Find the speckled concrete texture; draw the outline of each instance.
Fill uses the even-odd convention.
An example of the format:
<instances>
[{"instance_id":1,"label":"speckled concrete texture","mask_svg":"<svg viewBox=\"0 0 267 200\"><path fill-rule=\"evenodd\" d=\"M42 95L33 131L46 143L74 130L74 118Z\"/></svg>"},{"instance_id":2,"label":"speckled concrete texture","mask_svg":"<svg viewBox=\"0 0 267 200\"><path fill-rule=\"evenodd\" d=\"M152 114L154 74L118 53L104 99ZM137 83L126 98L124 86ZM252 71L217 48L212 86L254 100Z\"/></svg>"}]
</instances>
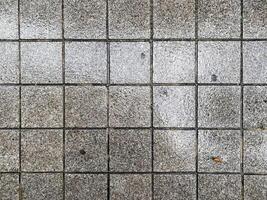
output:
<instances>
[{"instance_id":1,"label":"speckled concrete texture","mask_svg":"<svg viewBox=\"0 0 267 200\"><path fill-rule=\"evenodd\" d=\"M134 129L126 130L119 130L113 129L110 133L110 171L135 172L142 172L151 171L151 134L150 130L138 130Z\"/></svg>"},{"instance_id":2,"label":"speckled concrete texture","mask_svg":"<svg viewBox=\"0 0 267 200\"><path fill-rule=\"evenodd\" d=\"M0 44L0 83L18 83L19 81L19 44L16 42L3 42L1 43Z\"/></svg>"},{"instance_id":3,"label":"speckled concrete texture","mask_svg":"<svg viewBox=\"0 0 267 200\"><path fill-rule=\"evenodd\" d=\"M195 151L196 140L195 131L190 131L184 130L186 131L162 130L155 130L154 133L154 171L164 172L185 171L194 171L195 167L196 149Z\"/></svg>"},{"instance_id":4,"label":"speckled concrete texture","mask_svg":"<svg viewBox=\"0 0 267 200\"><path fill-rule=\"evenodd\" d=\"M227 175L223 174L200 174L198 178L198 186L199 186L198 190L199 200L229 200L234 200L241 199L241 176L236 174Z\"/></svg>"},{"instance_id":5,"label":"speckled concrete texture","mask_svg":"<svg viewBox=\"0 0 267 200\"><path fill-rule=\"evenodd\" d=\"M196 176L192 174L179 174L181 175L173 174L175 175L170 174L162 175L164 174L160 175L155 175L154 178L154 199L157 200L167 199L174 200L191 200L196 199Z\"/></svg>"},{"instance_id":6,"label":"speckled concrete texture","mask_svg":"<svg viewBox=\"0 0 267 200\"><path fill-rule=\"evenodd\" d=\"M151 184L152 182L151 176L147 174L143 175L129 174L130 175L123 174L120 174L116 175L111 175L110 180L110 187L111 199L121 200L130 199L142 199L151 200L152 198Z\"/></svg>"},{"instance_id":7,"label":"speckled concrete texture","mask_svg":"<svg viewBox=\"0 0 267 200\"><path fill-rule=\"evenodd\" d=\"M267 200L267 0L0 0L0 200Z\"/></svg>"},{"instance_id":8,"label":"speckled concrete texture","mask_svg":"<svg viewBox=\"0 0 267 200\"><path fill-rule=\"evenodd\" d=\"M96 129L94 130L69 130L66 132L65 155L65 159L66 171L87 172L107 171L107 161L108 157L107 152L107 130L100 130Z\"/></svg>"},{"instance_id":9,"label":"speckled concrete texture","mask_svg":"<svg viewBox=\"0 0 267 200\"><path fill-rule=\"evenodd\" d=\"M68 83L107 83L107 60L102 58L107 57L107 50L106 43L98 42L70 42L66 44L65 49L65 81Z\"/></svg>"},{"instance_id":10,"label":"speckled concrete texture","mask_svg":"<svg viewBox=\"0 0 267 200\"><path fill-rule=\"evenodd\" d=\"M199 163L198 167L200 172L240 172L241 160L241 132L237 130L212 130L214 131L209 130L205 131L201 130L198 135L199 149L198 155Z\"/></svg>"}]
</instances>

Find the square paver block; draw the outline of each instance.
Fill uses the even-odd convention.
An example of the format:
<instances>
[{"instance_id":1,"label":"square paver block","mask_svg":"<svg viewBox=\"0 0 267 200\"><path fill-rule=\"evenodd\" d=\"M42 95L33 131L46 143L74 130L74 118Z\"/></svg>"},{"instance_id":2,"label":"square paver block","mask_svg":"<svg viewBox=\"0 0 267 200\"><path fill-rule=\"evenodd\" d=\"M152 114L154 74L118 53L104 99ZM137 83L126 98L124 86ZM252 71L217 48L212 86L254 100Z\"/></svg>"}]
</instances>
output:
<instances>
[{"instance_id":1,"label":"square paver block","mask_svg":"<svg viewBox=\"0 0 267 200\"><path fill-rule=\"evenodd\" d=\"M19 131L15 130L0 130L0 171L3 172L11 172L9 171L15 172L19 170Z\"/></svg>"},{"instance_id":2,"label":"square paver block","mask_svg":"<svg viewBox=\"0 0 267 200\"><path fill-rule=\"evenodd\" d=\"M195 124L195 88L191 86L154 86L153 98L154 100L153 104L154 112L154 126L157 127L193 127Z\"/></svg>"},{"instance_id":3,"label":"square paver block","mask_svg":"<svg viewBox=\"0 0 267 200\"><path fill-rule=\"evenodd\" d=\"M18 0L3 0L5 1L0 1L0 39L17 39L18 37Z\"/></svg>"},{"instance_id":4,"label":"square paver block","mask_svg":"<svg viewBox=\"0 0 267 200\"><path fill-rule=\"evenodd\" d=\"M244 89L244 98L243 102L244 108L244 127L247 128L253 128L262 129L267 128L267 86L245 86Z\"/></svg>"},{"instance_id":5,"label":"square paver block","mask_svg":"<svg viewBox=\"0 0 267 200\"><path fill-rule=\"evenodd\" d=\"M200 174L198 180L198 194L199 200L240 200L241 198L241 175L237 175L221 174Z\"/></svg>"},{"instance_id":6,"label":"square paver block","mask_svg":"<svg viewBox=\"0 0 267 200\"><path fill-rule=\"evenodd\" d=\"M107 155L107 130L95 129L97 130L67 130L65 138L66 138L65 147L65 159L66 171L106 171L107 169L108 158Z\"/></svg>"},{"instance_id":7,"label":"square paver block","mask_svg":"<svg viewBox=\"0 0 267 200\"><path fill-rule=\"evenodd\" d=\"M195 171L196 147L196 136L194 131L190 131L184 130L185 131L177 130L154 130L154 171L164 172L171 171L171 172L176 171Z\"/></svg>"},{"instance_id":8,"label":"square paver block","mask_svg":"<svg viewBox=\"0 0 267 200\"><path fill-rule=\"evenodd\" d=\"M239 83L240 79L240 42L235 42L227 41L225 42L200 42L198 49L199 50L198 55L198 79L200 83Z\"/></svg>"},{"instance_id":9,"label":"square paver block","mask_svg":"<svg viewBox=\"0 0 267 200\"><path fill-rule=\"evenodd\" d=\"M66 177L66 195L65 199L68 200L89 200L87 199L94 200L106 200L107 198L107 176L102 174L67 174Z\"/></svg>"},{"instance_id":10,"label":"square paver block","mask_svg":"<svg viewBox=\"0 0 267 200\"><path fill-rule=\"evenodd\" d=\"M263 131L257 130L259 131L244 131L244 172L249 173L267 173L267 130L261 130Z\"/></svg>"},{"instance_id":11,"label":"square paver block","mask_svg":"<svg viewBox=\"0 0 267 200\"><path fill-rule=\"evenodd\" d=\"M12 128L19 127L19 87L11 86L0 86L0 127L3 128Z\"/></svg>"},{"instance_id":12,"label":"square paver block","mask_svg":"<svg viewBox=\"0 0 267 200\"><path fill-rule=\"evenodd\" d=\"M111 43L110 48L110 75L111 83L117 83L121 84L126 83L150 83L150 47L149 43L141 42L119 42L117 43Z\"/></svg>"},{"instance_id":13,"label":"square paver block","mask_svg":"<svg viewBox=\"0 0 267 200\"><path fill-rule=\"evenodd\" d=\"M128 0L109 0L109 34L110 38L128 39L137 38L150 38L150 0L134 0L136 1Z\"/></svg>"},{"instance_id":14,"label":"square paver block","mask_svg":"<svg viewBox=\"0 0 267 200\"><path fill-rule=\"evenodd\" d=\"M107 127L107 91L106 87L102 86L71 86L66 88L66 100L65 98L66 104L66 127Z\"/></svg>"},{"instance_id":15,"label":"square paver block","mask_svg":"<svg viewBox=\"0 0 267 200\"><path fill-rule=\"evenodd\" d=\"M84 39L100 39L106 37L106 0L65 0L64 3L64 23L65 33L64 31L65 38Z\"/></svg>"},{"instance_id":16,"label":"square paver block","mask_svg":"<svg viewBox=\"0 0 267 200\"><path fill-rule=\"evenodd\" d=\"M241 95L240 87L236 86L200 86L198 90L198 107L199 105L198 112L198 122L200 127L207 127L211 128L222 127L232 127L236 128L240 126L240 98L241 100L240 93Z\"/></svg>"},{"instance_id":17,"label":"square paver block","mask_svg":"<svg viewBox=\"0 0 267 200\"><path fill-rule=\"evenodd\" d=\"M154 175L154 200L160 200L167 199L172 200L170 199L181 200L195 200L196 198L196 176L191 174L184 174L179 175Z\"/></svg>"},{"instance_id":18,"label":"square paver block","mask_svg":"<svg viewBox=\"0 0 267 200\"><path fill-rule=\"evenodd\" d=\"M24 0L20 0L20 23L21 21L20 28L21 38L26 39L54 39L61 38L62 34L62 9L61 11L62 4L62 0Z\"/></svg>"},{"instance_id":19,"label":"square paver block","mask_svg":"<svg viewBox=\"0 0 267 200\"><path fill-rule=\"evenodd\" d=\"M24 200L54 200L62 200L63 198L63 175L59 173L28 173L26 174L22 174L21 180L22 184L22 195Z\"/></svg>"},{"instance_id":20,"label":"square paver block","mask_svg":"<svg viewBox=\"0 0 267 200\"><path fill-rule=\"evenodd\" d=\"M154 0L153 11L153 19L154 37L157 38L193 38L195 33L195 0L180 1L182 0Z\"/></svg>"},{"instance_id":21,"label":"square paver block","mask_svg":"<svg viewBox=\"0 0 267 200\"><path fill-rule=\"evenodd\" d=\"M198 5L198 15L199 37L204 38L236 38L240 37L240 22L241 18L240 13L240 0L199 0Z\"/></svg>"},{"instance_id":22,"label":"square paver block","mask_svg":"<svg viewBox=\"0 0 267 200\"><path fill-rule=\"evenodd\" d=\"M62 127L63 123L63 96L62 87L58 86L27 86L22 88L21 104L22 120L22 127L34 127L32 128L41 127Z\"/></svg>"},{"instance_id":23,"label":"square paver block","mask_svg":"<svg viewBox=\"0 0 267 200\"><path fill-rule=\"evenodd\" d=\"M132 174L112 174L110 178L110 193L111 199L117 200L134 199L150 200L152 199L152 195L151 186L152 182L151 175L145 174L146 175Z\"/></svg>"},{"instance_id":24,"label":"square paver block","mask_svg":"<svg viewBox=\"0 0 267 200\"><path fill-rule=\"evenodd\" d=\"M243 51L243 69L244 83L266 83L267 81L267 66L266 68L267 62L267 41L251 41L249 42L244 42L243 45L244 50Z\"/></svg>"},{"instance_id":25,"label":"square paver block","mask_svg":"<svg viewBox=\"0 0 267 200\"><path fill-rule=\"evenodd\" d=\"M26 42L21 44L21 78L23 83L58 83L62 82L62 44L59 42Z\"/></svg>"},{"instance_id":26,"label":"square paver block","mask_svg":"<svg viewBox=\"0 0 267 200\"><path fill-rule=\"evenodd\" d=\"M107 83L107 48L106 43L102 42L68 42L65 46L65 78L67 83Z\"/></svg>"},{"instance_id":27,"label":"square paver block","mask_svg":"<svg viewBox=\"0 0 267 200\"><path fill-rule=\"evenodd\" d=\"M244 199L247 200L258 200L262 199L262 200L266 199L267 191L267 176L259 175L245 175L244 178Z\"/></svg>"},{"instance_id":28,"label":"square paver block","mask_svg":"<svg viewBox=\"0 0 267 200\"><path fill-rule=\"evenodd\" d=\"M112 129L110 132L110 171L129 172L142 172L142 171L146 172L151 170L151 134L150 130L131 129L127 130L123 129L119 130L120 129Z\"/></svg>"},{"instance_id":29,"label":"square paver block","mask_svg":"<svg viewBox=\"0 0 267 200\"><path fill-rule=\"evenodd\" d=\"M0 83L18 83L19 81L19 46L17 42L1 42L0 45Z\"/></svg>"},{"instance_id":30,"label":"square paver block","mask_svg":"<svg viewBox=\"0 0 267 200\"><path fill-rule=\"evenodd\" d=\"M185 42L181 41L177 42L178 41L171 42L154 42L153 69L153 79L154 83L193 83L195 80L194 74L195 74L195 42Z\"/></svg>"},{"instance_id":31,"label":"square paver block","mask_svg":"<svg viewBox=\"0 0 267 200\"><path fill-rule=\"evenodd\" d=\"M150 91L150 87L140 86L141 87L135 86L114 86L110 88L110 105L109 103L110 109L110 120L109 122L111 127L149 127L151 123L151 108Z\"/></svg>"},{"instance_id":32,"label":"square paver block","mask_svg":"<svg viewBox=\"0 0 267 200\"><path fill-rule=\"evenodd\" d=\"M9 174L6 173L2 174L0 172L0 194L1 200L19 200L19 174L13 174L15 173Z\"/></svg>"},{"instance_id":33,"label":"square paver block","mask_svg":"<svg viewBox=\"0 0 267 200\"><path fill-rule=\"evenodd\" d=\"M241 143L242 139L241 136L241 132L237 130L200 130L198 136L199 137L198 142L198 167L199 171L204 172L240 172L241 156Z\"/></svg>"},{"instance_id":34,"label":"square paver block","mask_svg":"<svg viewBox=\"0 0 267 200\"><path fill-rule=\"evenodd\" d=\"M58 171L63 170L63 134L62 130L42 130L22 130L21 141L21 161L22 171L51 171Z\"/></svg>"},{"instance_id":35,"label":"square paver block","mask_svg":"<svg viewBox=\"0 0 267 200\"><path fill-rule=\"evenodd\" d=\"M243 3L243 27L244 31L243 32L244 38L267 38L267 25L266 21L267 3L266 1L256 0L244 0Z\"/></svg>"}]
</instances>

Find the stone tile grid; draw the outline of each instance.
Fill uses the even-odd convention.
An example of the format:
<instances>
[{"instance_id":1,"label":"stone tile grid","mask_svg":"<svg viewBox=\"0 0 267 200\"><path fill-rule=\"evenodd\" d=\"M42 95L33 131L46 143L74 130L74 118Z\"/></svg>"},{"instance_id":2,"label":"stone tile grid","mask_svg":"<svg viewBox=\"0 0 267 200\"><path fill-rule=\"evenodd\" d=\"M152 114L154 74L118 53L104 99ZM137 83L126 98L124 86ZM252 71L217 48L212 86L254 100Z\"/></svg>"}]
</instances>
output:
<instances>
[{"instance_id":1,"label":"stone tile grid","mask_svg":"<svg viewBox=\"0 0 267 200\"><path fill-rule=\"evenodd\" d=\"M152 116L152 120L153 122L153 118ZM109 128L108 124L107 127L108 128ZM108 85L109 87L109 82ZM107 26L107 28L108 28L108 27ZM241 39L242 39L242 38L241 37ZM109 55L109 52L108 53ZM107 110L107 112L108 112L108 111ZM242 118L242 117L241 116L241 118ZM241 123L242 123L242 122L241 121ZM242 127L241 126L241 128L242 128Z\"/></svg>"}]
</instances>

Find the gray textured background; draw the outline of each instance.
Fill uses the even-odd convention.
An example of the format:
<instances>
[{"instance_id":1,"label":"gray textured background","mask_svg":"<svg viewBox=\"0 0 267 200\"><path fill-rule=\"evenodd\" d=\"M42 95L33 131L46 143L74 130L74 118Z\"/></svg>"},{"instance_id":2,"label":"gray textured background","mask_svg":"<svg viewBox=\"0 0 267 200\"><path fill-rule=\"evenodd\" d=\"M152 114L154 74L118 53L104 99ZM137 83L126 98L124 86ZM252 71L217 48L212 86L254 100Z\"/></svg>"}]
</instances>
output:
<instances>
[{"instance_id":1,"label":"gray textured background","mask_svg":"<svg viewBox=\"0 0 267 200\"><path fill-rule=\"evenodd\" d=\"M267 0L0 0L0 200L186 200L267 200Z\"/></svg>"}]
</instances>

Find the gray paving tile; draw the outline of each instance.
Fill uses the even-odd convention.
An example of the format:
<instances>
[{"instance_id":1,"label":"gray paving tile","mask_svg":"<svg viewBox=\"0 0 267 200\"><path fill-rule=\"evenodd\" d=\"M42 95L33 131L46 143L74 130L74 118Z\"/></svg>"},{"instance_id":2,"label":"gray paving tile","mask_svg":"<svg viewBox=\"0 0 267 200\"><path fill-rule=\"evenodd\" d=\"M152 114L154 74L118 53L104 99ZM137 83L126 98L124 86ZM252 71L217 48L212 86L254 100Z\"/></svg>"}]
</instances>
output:
<instances>
[{"instance_id":1,"label":"gray paving tile","mask_svg":"<svg viewBox=\"0 0 267 200\"><path fill-rule=\"evenodd\" d=\"M67 130L65 138L65 161L66 171L107 171L108 157L107 152L107 134L106 130Z\"/></svg>"},{"instance_id":2,"label":"gray paving tile","mask_svg":"<svg viewBox=\"0 0 267 200\"><path fill-rule=\"evenodd\" d=\"M62 200L63 198L63 175L58 173L37 173L31 174L33 173L29 173L25 174L22 174L21 180L22 184L22 195L24 200L52 200L50 199L57 200Z\"/></svg>"},{"instance_id":3,"label":"gray paving tile","mask_svg":"<svg viewBox=\"0 0 267 200\"><path fill-rule=\"evenodd\" d=\"M19 131L15 130L0 130L0 172L15 172L19 170Z\"/></svg>"},{"instance_id":4,"label":"gray paving tile","mask_svg":"<svg viewBox=\"0 0 267 200\"><path fill-rule=\"evenodd\" d=\"M0 172L0 194L1 200L19 200L19 174L1 174Z\"/></svg>"},{"instance_id":5,"label":"gray paving tile","mask_svg":"<svg viewBox=\"0 0 267 200\"><path fill-rule=\"evenodd\" d=\"M21 77L22 83L62 83L62 44L59 42L26 42L21 44Z\"/></svg>"},{"instance_id":6,"label":"gray paving tile","mask_svg":"<svg viewBox=\"0 0 267 200\"><path fill-rule=\"evenodd\" d=\"M21 103L22 123L22 127L29 127L33 128L38 127L63 127L63 98L62 87L58 86L26 86L22 88Z\"/></svg>"},{"instance_id":7,"label":"gray paving tile","mask_svg":"<svg viewBox=\"0 0 267 200\"><path fill-rule=\"evenodd\" d=\"M130 39L131 38L150 38L150 5L149 0L134 0L136 1L128 0L109 0L109 34L110 38Z\"/></svg>"},{"instance_id":8,"label":"gray paving tile","mask_svg":"<svg viewBox=\"0 0 267 200\"><path fill-rule=\"evenodd\" d=\"M110 108L109 110L110 114L110 118L109 122L111 127L149 127L151 122L151 110L150 91L150 87L140 86L142 87L134 86L111 86L110 89Z\"/></svg>"},{"instance_id":9,"label":"gray paving tile","mask_svg":"<svg viewBox=\"0 0 267 200\"><path fill-rule=\"evenodd\" d=\"M19 87L11 86L5 87L7 86L0 86L0 127L3 128L12 128L19 127Z\"/></svg>"},{"instance_id":10,"label":"gray paving tile","mask_svg":"<svg viewBox=\"0 0 267 200\"><path fill-rule=\"evenodd\" d=\"M60 130L22 130L21 137L21 165L22 171L32 171L36 172L41 171L41 172L46 171L63 171L63 132Z\"/></svg>"},{"instance_id":11,"label":"gray paving tile","mask_svg":"<svg viewBox=\"0 0 267 200\"><path fill-rule=\"evenodd\" d=\"M112 200L121 200L130 199L151 200L152 198L151 183L152 185L151 176L152 175L144 175L124 174L118 174L114 175L112 174L110 178L110 196Z\"/></svg>"},{"instance_id":12,"label":"gray paving tile","mask_svg":"<svg viewBox=\"0 0 267 200\"><path fill-rule=\"evenodd\" d=\"M244 0L243 3L243 32L244 38L267 38L267 25L266 21L267 3L266 1L256 0Z\"/></svg>"},{"instance_id":13,"label":"gray paving tile","mask_svg":"<svg viewBox=\"0 0 267 200\"><path fill-rule=\"evenodd\" d=\"M151 134L150 130L131 129L127 130L123 129L119 130L120 129L112 129L110 132L110 170L120 172L146 172L151 170Z\"/></svg>"},{"instance_id":14,"label":"gray paving tile","mask_svg":"<svg viewBox=\"0 0 267 200\"><path fill-rule=\"evenodd\" d=\"M195 175L187 174L183 175L154 175L154 199L157 200L161 200L165 199L172 200L195 200L196 198L196 179Z\"/></svg>"},{"instance_id":15,"label":"gray paving tile","mask_svg":"<svg viewBox=\"0 0 267 200\"><path fill-rule=\"evenodd\" d=\"M178 0L167 0L163 1L159 0L155 0L153 8L153 17L154 37L157 38L193 38L195 34L195 1L193 0L182 1Z\"/></svg>"},{"instance_id":16,"label":"gray paving tile","mask_svg":"<svg viewBox=\"0 0 267 200\"><path fill-rule=\"evenodd\" d=\"M211 1L203 0L199 0L198 5L198 22L199 30L198 28L199 37L210 38L236 38L240 37L240 22L241 18L240 13L240 0L209 0Z\"/></svg>"},{"instance_id":17,"label":"gray paving tile","mask_svg":"<svg viewBox=\"0 0 267 200\"><path fill-rule=\"evenodd\" d=\"M106 43L102 42L67 42L65 48L65 78L67 83L107 83L107 50Z\"/></svg>"},{"instance_id":18,"label":"gray paving tile","mask_svg":"<svg viewBox=\"0 0 267 200\"><path fill-rule=\"evenodd\" d=\"M198 194L199 200L241 200L241 177L240 175L218 174L200 174L198 180Z\"/></svg>"},{"instance_id":19,"label":"gray paving tile","mask_svg":"<svg viewBox=\"0 0 267 200\"><path fill-rule=\"evenodd\" d=\"M240 126L240 87L236 86L200 86L198 92L199 92L198 103L199 107L198 112L198 119L199 127L207 127L211 128L216 127L234 127L236 128Z\"/></svg>"},{"instance_id":20,"label":"gray paving tile","mask_svg":"<svg viewBox=\"0 0 267 200\"><path fill-rule=\"evenodd\" d=\"M17 42L1 42L0 45L0 83L18 83L19 81L19 47ZM0 26L1 28L1 24Z\"/></svg>"},{"instance_id":21,"label":"gray paving tile","mask_svg":"<svg viewBox=\"0 0 267 200\"><path fill-rule=\"evenodd\" d=\"M24 0L20 0L20 30L21 38L26 39L54 39L61 38L62 30L62 13L61 8L62 0L45 0L47 1L39 0L30 0L32 1Z\"/></svg>"},{"instance_id":22,"label":"gray paving tile","mask_svg":"<svg viewBox=\"0 0 267 200\"><path fill-rule=\"evenodd\" d=\"M244 83L266 83L267 81L267 66L266 68L267 62L267 41L257 41L253 42L249 41L251 42L244 42L243 45L243 69Z\"/></svg>"},{"instance_id":23,"label":"gray paving tile","mask_svg":"<svg viewBox=\"0 0 267 200\"><path fill-rule=\"evenodd\" d=\"M106 200L107 198L107 177L106 175L96 174L67 174L66 177L66 195L65 199L68 200L89 200L87 199L94 200Z\"/></svg>"},{"instance_id":24,"label":"gray paving tile","mask_svg":"<svg viewBox=\"0 0 267 200\"><path fill-rule=\"evenodd\" d=\"M201 83L240 83L240 42L233 42L227 41L225 42L199 42L198 51L199 49L198 56L198 81Z\"/></svg>"},{"instance_id":25,"label":"gray paving tile","mask_svg":"<svg viewBox=\"0 0 267 200\"><path fill-rule=\"evenodd\" d=\"M243 121L245 129L246 128L257 128L263 129L267 127L267 97L266 99L267 93L267 87L265 86L245 86L244 89L244 98L243 102L244 108Z\"/></svg>"},{"instance_id":26,"label":"gray paving tile","mask_svg":"<svg viewBox=\"0 0 267 200\"><path fill-rule=\"evenodd\" d=\"M174 41L176 42L154 42L153 69L153 83L192 83L195 81L194 73L195 74L195 42L180 42Z\"/></svg>"},{"instance_id":27,"label":"gray paving tile","mask_svg":"<svg viewBox=\"0 0 267 200\"><path fill-rule=\"evenodd\" d=\"M0 2L0 20L1 18L0 25L0 39L17 39L18 37L18 0L6 0Z\"/></svg>"},{"instance_id":28,"label":"gray paving tile","mask_svg":"<svg viewBox=\"0 0 267 200\"><path fill-rule=\"evenodd\" d=\"M78 0L80 1L72 0L64 0L64 34L65 38L86 39L101 39L106 37L106 0Z\"/></svg>"},{"instance_id":29,"label":"gray paving tile","mask_svg":"<svg viewBox=\"0 0 267 200\"><path fill-rule=\"evenodd\" d=\"M116 83L120 84L125 83L150 83L150 47L149 43L141 42L121 42L119 43L111 43L110 48L110 79L111 83Z\"/></svg>"},{"instance_id":30,"label":"gray paving tile","mask_svg":"<svg viewBox=\"0 0 267 200\"><path fill-rule=\"evenodd\" d=\"M241 132L237 130L216 130L210 131L212 130L202 131L200 129L198 136L199 136L198 145L199 150L198 151L198 167L199 171L204 172L240 172L241 170L240 165L241 167L241 143L242 139L241 136Z\"/></svg>"},{"instance_id":31,"label":"gray paving tile","mask_svg":"<svg viewBox=\"0 0 267 200\"><path fill-rule=\"evenodd\" d=\"M257 130L255 131L244 131L244 171L248 173L267 173L267 158L266 154L267 144L267 131L265 130L261 131Z\"/></svg>"},{"instance_id":32,"label":"gray paving tile","mask_svg":"<svg viewBox=\"0 0 267 200\"><path fill-rule=\"evenodd\" d=\"M191 131L169 130L155 130L154 133L154 171L166 172L169 171L173 172L174 171L195 171L196 145L196 138L195 131Z\"/></svg>"},{"instance_id":33,"label":"gray paving tile","mask_svg":"<svg viewBox=\"0 0 267 200\"><path fill-rule=\"evenodd\" d=\"M267 176L259 175L245 175L244 178L244 200L256 200L265 199L267 194Z\"/></svg>"},{"instance_id":34,"label":"gray paving tile","mask_svg":"<svg viewBox=\"0 0 267 200\"><path fill-rule=\"evenodd\" d=\"M195 124L195 97L194 99L195 93L195 88L190 86L154 86L153 96L154 122L154 127L193 127Z\"/></svg>"},{"instance_id":35,"label":"gray paving tile","mask_svg":"<svg viewBox=\"0 0 267 200\"><path fill-rule=\"evenodd\" d=\"M66 97L65 101L66 103L65 107L66 111L66 127L107 127L107 91L106 87L100 86L70 86L66 88Z\"/></svg>"}]
</instances>

